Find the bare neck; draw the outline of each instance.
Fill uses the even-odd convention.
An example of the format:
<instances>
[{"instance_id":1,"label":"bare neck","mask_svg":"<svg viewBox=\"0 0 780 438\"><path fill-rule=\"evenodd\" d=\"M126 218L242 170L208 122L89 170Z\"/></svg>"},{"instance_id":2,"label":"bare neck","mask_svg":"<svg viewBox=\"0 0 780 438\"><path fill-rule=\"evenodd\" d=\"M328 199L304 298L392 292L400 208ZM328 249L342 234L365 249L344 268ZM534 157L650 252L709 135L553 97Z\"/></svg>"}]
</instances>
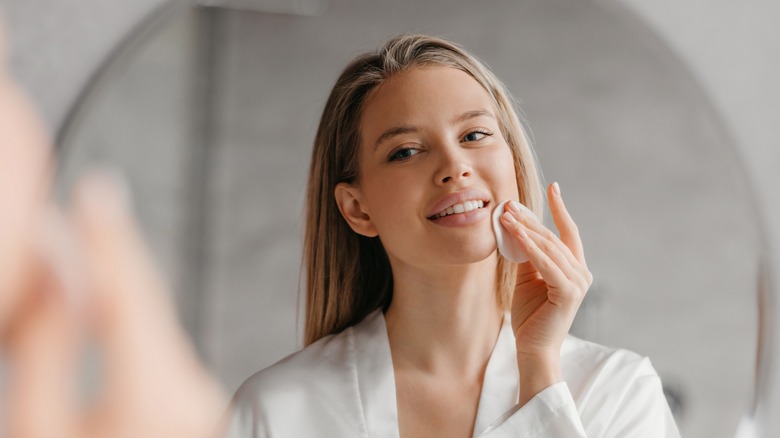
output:
<instances>
[{"instance_id":1,"label":"bare neck","mask_svg":"<svg viewBox=\"0 0 780 438\"><path fill-rule=\"evenodd\" d=\"M481 379L500 330L503 314L497 295L496 257L492 256L481 262L458 266L437 266L413 267L392 259L394 285L392 302L386 313L387 330L395 369L411 369L440 376Z\"/></svg>"}]
</instances>

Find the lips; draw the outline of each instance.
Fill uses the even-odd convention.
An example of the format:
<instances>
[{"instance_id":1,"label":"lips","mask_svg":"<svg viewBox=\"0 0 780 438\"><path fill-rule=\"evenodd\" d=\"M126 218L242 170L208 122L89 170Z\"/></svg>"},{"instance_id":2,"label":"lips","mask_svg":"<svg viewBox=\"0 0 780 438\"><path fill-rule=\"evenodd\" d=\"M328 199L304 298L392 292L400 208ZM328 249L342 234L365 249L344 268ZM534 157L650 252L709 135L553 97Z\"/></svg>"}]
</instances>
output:
<instances>
[{"instance_id":1,"label":"lips","mask_svg":"<svg viewBox=\"0 0 780 438\"><path fill-rule=\"evenodd\" d=\"M435 203L426 216L430 220L434 220L449 215L462 213L479 208L484 208L490 203L490 194L484 190L471 188L448 194Z\"/></svg>"},{"instance_id":2,"label":"lips","mask_svg":"<svg viewBox=\"0 0 780 438\"><path fill-rule=\"evenodd\" d=\"M479 209L484 207L484 201L478 200L480 201L466 201L460 204L456 204L450 207L438 214L432 217L434 220L439 218L444 217L455 214L466 213L474 210Z\"/></svg>"}]
</instances>

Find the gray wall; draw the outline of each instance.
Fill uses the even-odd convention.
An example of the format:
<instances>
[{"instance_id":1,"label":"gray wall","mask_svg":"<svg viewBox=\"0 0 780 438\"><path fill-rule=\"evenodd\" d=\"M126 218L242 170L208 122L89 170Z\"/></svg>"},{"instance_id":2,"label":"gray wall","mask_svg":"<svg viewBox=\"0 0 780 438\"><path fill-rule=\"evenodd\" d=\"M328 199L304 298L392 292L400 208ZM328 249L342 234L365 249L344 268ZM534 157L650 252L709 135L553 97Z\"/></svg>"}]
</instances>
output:
<instances>
[{"instance_id":1,"label":"gray wall","mask_svg":"<svg viewBox=\"0 0 780 438\"><path fill-rule=\"evenodd\" d=\"M695 0L678 1L664 0L645 1L637 0L622 0L644 18L683 60L702 84L720 113L737 146L737 151L752 182L765 231L765 245L772 254L768 267L776 293L780 293L780 256L780 186L780 111L777 104L780 100L780 55L780 2L769 0L748 0L739 2ZM771 369L765 370L770 378L759 390L768 396L764 405L758 407L759 422L768 425L775 435L780 433L780 416L776 415L780 404L780 380L777 371L780 360L780 348L774 348L770 353ZM776 321L771 336L776 347L780 341L780 325ZM776 316L780 314L776 306L771 312ZM778 306L780 301L775 298L774 305Z\"/></svg>"},{"instance_id":2,"label":"gray wall","mask_svg":"<svg viewBox=\"0 0 780 438\"><path fill-rule=\"evenodd\" d=\"M165 2L160 0L138 0L116 1L94 0L1 0L0 5L5 31L9 46L8 55L12 71L38 104L49 126L55 129L61 125L67 112L93 73L124 36L157 7Z\"/></svg>"}]
</instances>

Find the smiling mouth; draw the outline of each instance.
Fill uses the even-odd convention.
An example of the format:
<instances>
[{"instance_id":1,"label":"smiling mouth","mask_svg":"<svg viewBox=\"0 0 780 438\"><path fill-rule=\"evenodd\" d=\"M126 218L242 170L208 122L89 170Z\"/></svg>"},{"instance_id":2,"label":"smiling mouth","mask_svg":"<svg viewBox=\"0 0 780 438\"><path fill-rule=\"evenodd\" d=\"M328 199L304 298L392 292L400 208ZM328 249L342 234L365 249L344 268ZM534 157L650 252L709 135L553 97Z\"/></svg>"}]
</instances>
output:
<instances>
[{"instance_id":1,"label":"smiling mouth","mask_svg":"<svg viewBox=\"0 0 780 438\"><path fill-rule=\"evenodd\" d=\"M481 209L486 207L489 202L480 200L476 200L472 201L468 201L461 203L453 205L449 207L441 212L430 217L427 218L430 220L434 220L442 218L447 216L466 213L477 209Z\"/></svg>"}]
</instances>

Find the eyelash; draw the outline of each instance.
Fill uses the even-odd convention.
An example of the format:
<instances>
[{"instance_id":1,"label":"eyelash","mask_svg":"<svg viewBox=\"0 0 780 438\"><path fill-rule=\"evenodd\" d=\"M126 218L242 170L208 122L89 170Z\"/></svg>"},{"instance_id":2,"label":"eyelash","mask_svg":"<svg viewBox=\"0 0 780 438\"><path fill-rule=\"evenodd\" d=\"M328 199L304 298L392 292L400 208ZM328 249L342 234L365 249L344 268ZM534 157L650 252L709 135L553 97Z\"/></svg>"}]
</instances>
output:
<instances>
[{"instance_id":1,"label":"eyelash","mask_svg":"<svg viewBox=\"0 0 780 438\"><path fill-rule=\"evenodd\" d=\"M415 148L404 147L396 150L390 154L389 158L388 156L388 161L392 162L395 161L404 161L410 158L412 156L402 157L398 156L401 152L419 150Z\"/></svg>"},{"instance_id":2,"label":"eyelash","mask_svg":"<svg viewBox=\"0 0 780 438\"><path fill-rule=\"evenodd\" d=\"M405 151L412 151L417 150L419 153L419 149L406 147L394 150L387 159L391 162L396 161L404 161L410 158L415 154L405 157L400 157L399 154ZM475 140L470 141L473 142L479 141L494 134L490 131L484 128L480 128L469 132L463 137L464 141L467 136L474 134L481 134L485 136L485 137Z\"/></svg>"},{"instance_id":3,"label":"eyelash","mask_svg":"<svg viewBox=\"0 0 780 438\"><path fill-rule=\"evenodd\" d=\"M474 130L467 133L464 137L465 140L465 137L476 133L481 134L482 134L486 137L492 136L493 134L492 132L484 128L478 128ZM484 137L478 140L472 140L474 141L478 141L483 139Z\"/></svg>"}]
</instances>

